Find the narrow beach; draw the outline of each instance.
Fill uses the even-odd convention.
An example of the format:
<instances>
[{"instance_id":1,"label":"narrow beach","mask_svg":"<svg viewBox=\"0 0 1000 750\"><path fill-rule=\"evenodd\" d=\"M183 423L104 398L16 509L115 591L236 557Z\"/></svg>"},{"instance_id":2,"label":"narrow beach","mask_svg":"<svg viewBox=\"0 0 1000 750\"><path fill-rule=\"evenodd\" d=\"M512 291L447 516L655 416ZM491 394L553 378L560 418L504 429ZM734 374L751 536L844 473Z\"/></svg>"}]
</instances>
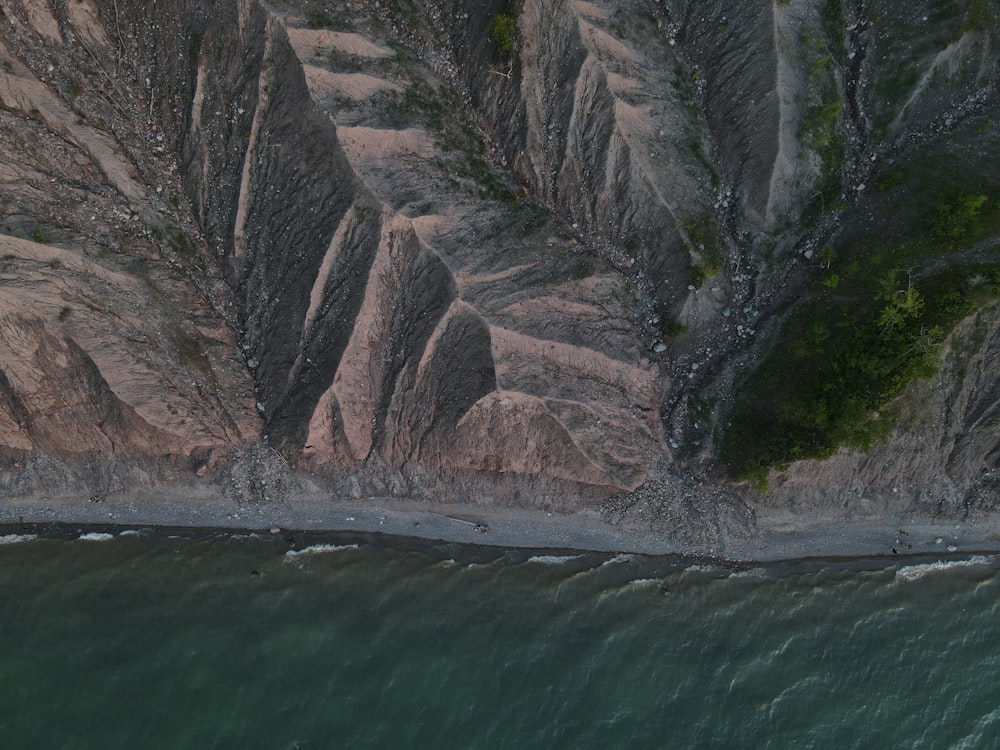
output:
<instances>
[{"instance_id":1,"label":"narrow beach","mask_svg":"<svg viewBox=\"0 0 1000 750\"><path fill-rule=\"evenodd\" d=\"M258 504L238 504L201 491L176 488L155 493L108 497L96 502L89 498L10 499L0 506L0 527L13 534L25 527L99 529L153 528L276 533L352 533L512 548L586 551L698 557L730 562L772 562L816 558L960 557L982 553L1000 553L1000 514L959 520L922 517L894 518L875 517L807 523L796 519L759 519L757 532L747 537L723 536L721 543L708 546L684 545L662 531L628 529L608 523L595 511L561 514L532 509L440 504L396 499L341 500L319 495L300 497L293 501Z\"/></svg>"}]
</instances>

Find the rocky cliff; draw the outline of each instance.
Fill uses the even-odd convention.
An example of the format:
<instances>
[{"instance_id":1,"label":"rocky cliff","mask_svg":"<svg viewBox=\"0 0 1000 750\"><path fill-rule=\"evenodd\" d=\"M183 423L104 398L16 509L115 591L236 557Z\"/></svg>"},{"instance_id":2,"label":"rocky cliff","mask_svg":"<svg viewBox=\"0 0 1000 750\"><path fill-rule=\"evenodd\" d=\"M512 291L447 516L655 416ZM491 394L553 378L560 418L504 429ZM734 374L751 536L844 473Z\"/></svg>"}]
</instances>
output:
<instances>
[{"instance_id":1,"label":"rocky cliff","mask_svg":"<svg viewBox=\"0 0 1000 750\"><path fill-rule=\"evenodd\" d=\"M302 481L355 497L387 495L574 508L603 506L617 518L641 518L697 536L752 528L755 513L848 514L886 509L962 513L995 505L998 470L996 278L1000 185L990 166L1000 143L1000 33L994 1L892 3L815 0L764 2L379 2L264 5L252 0L113 2L101 0L8 0L0 20L0 482L8 492L107 492L150 483L217 482L239 495L277 497L276 472L286 488ZM925 357L873 394L809 361L788 376L774 362L793 362L841 307L882 322L859 347L904 362ZM796 392L817 381L834 383L809 404L809 436L775 448L749 402L783 415ZM830 415L840 403L857 418L847 427Z\"/></svg>"}]
</instances>

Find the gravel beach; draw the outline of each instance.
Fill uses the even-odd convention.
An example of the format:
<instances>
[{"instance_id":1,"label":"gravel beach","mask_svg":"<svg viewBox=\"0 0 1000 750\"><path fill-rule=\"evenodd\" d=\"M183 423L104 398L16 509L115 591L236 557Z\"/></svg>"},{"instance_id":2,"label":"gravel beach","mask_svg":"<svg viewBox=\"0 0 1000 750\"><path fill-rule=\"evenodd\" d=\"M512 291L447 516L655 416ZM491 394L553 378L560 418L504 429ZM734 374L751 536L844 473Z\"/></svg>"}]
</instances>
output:
<instances>
[{"instance_id":1,"label":"gravel beach","mask_svg":"<svg viewBox=\"0 0 1000 750\"><path fill-rule=\"evenodd\" d=\"M987 552L1000 552L1000 513L963 520L912 517L902 518L877 517L809 523L775 517L758 517L755 530L742 535L724 535L711 544L691 544L665 532L613 524L595 510L569 514L527 509L444 504L413 500L383 499L343 500L315 493L280 502L241 503L209 495L204 488L176 489L148 494L138 492L103 498L60 497L7 500L0 507L0 525L12 534L28 526L35 528L79 526L83 532L88 529L159 528L277 533L312 532L349 532L513 548L576 550L701 557L733 562L762 562L817 558L861 558L907 556L959 556Z\"/></svg>"}]
</instances>

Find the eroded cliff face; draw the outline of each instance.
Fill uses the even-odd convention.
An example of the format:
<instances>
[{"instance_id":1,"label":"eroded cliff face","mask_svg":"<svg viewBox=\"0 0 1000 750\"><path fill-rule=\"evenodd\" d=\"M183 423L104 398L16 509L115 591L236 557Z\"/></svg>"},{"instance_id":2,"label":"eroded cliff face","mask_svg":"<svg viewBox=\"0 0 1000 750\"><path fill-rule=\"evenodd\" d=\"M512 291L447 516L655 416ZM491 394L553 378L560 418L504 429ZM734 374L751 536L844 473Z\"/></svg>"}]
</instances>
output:
<instances>
[{"instance_id":1,"label":"eroded cliff face","mask_svg":"<svg viewBox=\"0 0 1000 750\"><path fill-rule=\"evenodd\" d=\"M410 474L441 480L481 475L503 487L504 478L559 482L590 499L640 485L661 445L658 404L663 378L645 356L627 317L628 289L619 275L586 252L544 210L526 201L477 153L478 137L464 116L448 115L460 148L418 117L404 127L370 105L373 96L424 87L430 100L450 96L430 71L368 35L314 30L254 3L222 3L215 7L172 5L133 9L91 8L86 18L113 20L114 32L84 44L71 16L56 16L62 43L40 48L67 66L66 90L83 89L82 71L105 76L123 111L106 114L101 133L120 176L116 198L129 201L123 228L148 239L148 263L135 270L124 257L105 261L92 275L113 267L118 287L98 290L109 306L126 299L121 286L143 287L146 265L157 265L157 244L174 245L215 308L199 312L228 334L225 358L255 397L230 406L245 430L203 437L194 425L192 404L179 408L174 432L163 432L163 419L127 420L113 450L137 456L187 454L203 445L245 446L261 434L297 468L336 478L371 463L398 471L397 493L411 493ZM133 356L137 347L122 345L106 329L122 326L110 313L89 339L69 328L80 318L53 312L60 335L85 359L95 347ZM154 390L128 390L113 381L93 398L114 400L120 412L159 413ZM26 438L18 432L10 447L63 454L102 449L102 445ZM128 145L143 124L164 165L145 157L146 176L129 163ZM10 9L24 49L42 40L29 4ZM210 380L221 365L208 361L201 329L191 334L192 366ZM12 55L18 69L5 78L12 92L46 84ZM71 365L47 374L54 387L86 388ZM19 382L6 378L11 409L32 411ZM48 360L27 358L12 349L6 354L19 368L38 373ZM50 284L82 283L82 267L66 264ZM179 227L171 226L162 183L150 179L161 165ZM339 54L371 72L340 71L328 61ZM65 423L89 422L69 404L54 410ZM12 95L4 104L28 118L33 110ZM179 289L163 306L190 307ZM154 312L139 309L135 319L156 326ZM81 46L91 64L68 65ZM409 118L395 98L382 106ZM113 75L98 61L115 59ZM35 130L58 128L46 119Z\"/></svg>"},{"instance_id":2,"label":"eroded cliff face","mask_svg":"<svg viewBox=\"0 0 1000 750\"><path fill-rule=\"evenodd\" d=\"M208 299L209 282L193 281L188 268L199 241L193 226L167 200L178 195L174 167L155 125L137 138L140 122L134 107L124 111L123 88L108 77L113 47L93 5L73 3L60 24L47 6L4 7L4 30L0 40L0 180L2 187L0 232L0 419L5 467L17 469L40 455L72 455L110 461L126 456L163 456L165 469L207 472L235 446L258 439L260 429L252 413L253 385L236 353L236 335ZM107 115L137 151L126 149L103 119Z\"/></svg>"},{"instance_id":3,"label":"eroded cliff face","mask_svg":"<svg viewBox=\"0 0 1000 750\"><path fill-rule=\"evenodd\" d=\"M37 456L123 460L212 474L262 437L292 469L355 495L386 494L581 507L615 494L614 512L658 519L699 538L754 524L747 502L761 510L896 498L899 510L947 496L950 509L982 507L995 490L997 454L995 307L960 328L937 380L908 391L909 416L871 456L846 451L827 461L795 463L763 497L710 471L742 384L830 264L820 250L901 220L874 182L925 154L957 154L986 180L982 157L997 140L998 31L974 2L946 10L934 3L746 2L407 2L266 6L252 0L204 3L9 0L0 19L0 434L11 487ZM996 260L995 236L951 263ZM903 474L920 477L921 491L899 489ZM936 435L921 440L927 418Z\"/></svg>"}]
</instances>

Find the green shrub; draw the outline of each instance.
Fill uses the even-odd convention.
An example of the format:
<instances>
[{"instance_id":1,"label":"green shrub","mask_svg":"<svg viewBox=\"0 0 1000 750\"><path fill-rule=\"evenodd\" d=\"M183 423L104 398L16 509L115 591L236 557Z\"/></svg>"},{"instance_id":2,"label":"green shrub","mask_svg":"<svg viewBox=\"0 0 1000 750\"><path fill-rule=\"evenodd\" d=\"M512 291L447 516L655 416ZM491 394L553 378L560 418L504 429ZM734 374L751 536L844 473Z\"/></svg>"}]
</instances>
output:
<instances>
[{"instance_id":1,"label":"green shrub","mask_svg":"<svg viewBox=\"0 0 1000 750\"><path fill-rule=\"evenodd\" d=\"M203 35L195 33L191 38L190 37L188 50L189 58L192 63L197 63L199 59L201 50L203 45Z\"/></svg>"},{"instance_id":2,"label":"green shrub","mask_svg":"<svg viewBox=\"0 0 1000 750\"><path fill-rule=\"evenodd\" d=\"M516 19L506 14L500 13L492 21L490 34L491 38L498 46L501 51L505 53L512 51L515 43L517 30Z\"/></svg>"},{"instance_id":3,"label":"green shrub","mask_svg":"<svg viewBox=\"0 0 1000 750\"><path fill-rule=\"evenodd\" d=\"M205 375L210 375L212 371L210 362L200 342L178 327L173 330L172 339L179 358L182 364L189 369L197 371Z\"/></svg>"},{"instance_id":4,"label":"green shrub","mask_svg":"<svg viewBox=\"0 0 1000 750\"><path fill-rule=\"evenodd\" d=\"M309 14L307 18L307 23L310 29L319 29L326 28L333 25L333 20L327 13L320 11L314 11Z\"/></svg>"},{"instance_id":5,"label":"green shrub","mask_svg":"<svg viewBox=\"0 0 1000 750\"><path fill-rule=\"evenodd\" d=\"M837 128L843 101L835 95L825 99L822 103L809 107L804 114L802 124L802 137L809 147L816 151L821 161L821 168L824 178L832 178L839 172L843 157L842 147Z\"/></svg>"},{"instance_id":6,"label":"green shrub","mask_svg":"<svg viewBox=\"0 0 1000 750\"><path fill-rule=\"evenodd\" d=\"M829 41L831 51L839 57L845 52L845 22L842 0L826 0L822 8L822 21L824 33Z\"/></svg>"},{"instance_id":7,"label":"green shrub","mask_svg":"<svg viewBox=\"0 0 1000 750\"><path fill-rule=\"evenodd\" d=\"M724 245L715 219L709 214L682 217L678 223L678 228L686 239L690 251L700 259L700 265L691 267L692 283L696 286L700 287L705 278L715 276L722 268L724 261Z\"/></svg>"},{"instance_id":8,"label":"green shrub","mask_svg":"<svg viewBox=\"0 0 1000 750\"><path fill-rule=\"evenodd\" d=\"M1000 13L996 0L970 0L965 17L961 27L962 31L988 31L997 27L1000 22Z\"/></svg>"},{"instance_id":9,"label":"green shrub","mask_svg":"<svg viewBox=\"0 0 1000 750\"><path fill-rule=\"evenodd\" d=\"M965 193L949 201L938 203L935 207L931 225L931 234L939 239L960 240L966 238L969 234L976 233L983 210L988 200L987 195Z\"/></svg>"},{"instance_id":10,"label":"green shrub","mask_svg":"<svg viewBox=\"0 0 1000 750\"><path fill-rule=\"evenodd\" d=\"M902 166L887 169L879 175L876 184L876 189L880 192L886 192L903 184L906 179L906 171Z\"/></svg>"},{"instance_id":11,"label":"green shrub","mask_svg":"<svg viewBox=\"0 0 1000 750\"><path fill-rule=\"evenodd\" d=\"M757 462L752 462L746 467L744 478L750 481L751 485L759 492L766 492L769 485L769 469Z\"/></svg>"}]
</instances>

